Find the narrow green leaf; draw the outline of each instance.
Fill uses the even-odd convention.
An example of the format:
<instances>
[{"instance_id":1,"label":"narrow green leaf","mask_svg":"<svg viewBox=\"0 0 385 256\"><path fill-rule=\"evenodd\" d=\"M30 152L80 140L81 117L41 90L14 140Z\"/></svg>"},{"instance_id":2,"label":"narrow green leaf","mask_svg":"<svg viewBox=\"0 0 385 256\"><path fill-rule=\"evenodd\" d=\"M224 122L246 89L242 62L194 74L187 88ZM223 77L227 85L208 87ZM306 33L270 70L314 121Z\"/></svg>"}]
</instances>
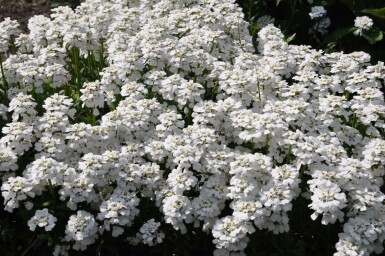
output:
<instances>
[{"instance_id":1,"label":"narrow green leaf","mask_svg":"<svg viewBox=\"0 0 385 256\"><path fill-rule=\"evenodd\" d=\"M354 12L356 11L356 7L355 2L354 0L339 0Z\"/></svg>"},{"instance_id":2,"label":"narrow green leaf","mask_svg":"<svg viewBox=\"0 0 385 256\"><path fill-rule=\"evenodd\" d=\"M282 0L276 0L276 5L277 7Z\"/></svg>"},{"instance_id":3,"label":"narrow green leaf","mask_svg":"<svg viewBox=\"0 0 385 256\"><path fill-rule=\"evenodd\" d=\"M354 27L348 27L350 28L346 28L338 29L329 34L324 40L324 41L321 42L319 46L322 46L328 44L328 43L336 41L341 38L349 34L354 32L357 29Z\"/></svg>"},{"instance_id":4,"label":"narrow green leaf","mask_svg":"<svg viewBox=\"0 0 385 256\"><path fill-rule=\"evenodd\" d=\"M261 28L259 24L258 23L254 23L250 28L250 32L252 36L255 36L257 33Z\"/></svg>"},{"instance_id":5,"label":"narrow green leaf","mask_svg":"<svg viewBox=\"0 0 385 256\"><path fill-rule=\"evenodd\" d=\"M361 11L364 13L366 13L374 15L376 17L383 19L385 19L385 6L384 8L374 9L365 9Z\"/></svg>"},{"instance_id":6,"label":"narrow green leaf","mask_svg":"<svg viewBox=\"0 0 385 256\"><path fill-rule=\"evenodd\" d=\"M294 39L296 35L296 33L293 34L287 38L285 38L285 42L290 43L293 39L294 41Z\"/></svg>"},{"instance_id":7,"label":"narrow green leaf","mask_svg":"<svg viewBox=\"0 0 385 256\"><path fill-rule=\"evenodd\" d=\"M382 40L383 38L383 33L378 29L375 28L367 31L363 30L362 33L363 36L368 40L370 44L375 44L377 42Z\"/></svg>"}]
</instances>

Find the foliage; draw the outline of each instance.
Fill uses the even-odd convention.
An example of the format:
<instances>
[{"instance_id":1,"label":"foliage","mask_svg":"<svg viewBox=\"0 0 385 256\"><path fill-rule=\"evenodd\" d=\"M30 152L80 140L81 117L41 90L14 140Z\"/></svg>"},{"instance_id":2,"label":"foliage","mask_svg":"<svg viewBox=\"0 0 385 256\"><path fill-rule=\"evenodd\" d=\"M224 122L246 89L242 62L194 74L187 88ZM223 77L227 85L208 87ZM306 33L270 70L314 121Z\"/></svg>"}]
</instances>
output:
<instances>
[{"instance_id":1,"label":"foliage","mask_svg":"<svg viewBox=\"0 0 385 256\"><path fill-rule=\"evenodd\" d=\"M68 5L72 7L73 8L75 8L80 5L83 1L84 0L52 0L52 3L54 3L62 5Z\"/></svg>"},{"instance_id":2,"label":"foliage","mask_svg":"<svg viewBox=\"0 0 385 256\"><path fill-rule=\"evenodd\" d=\"M244 11L246 20L249 21L251 33L255 36L264 21L259 18L267 15L274 18L274 24L280 27L287 38L294 36L292 43L299 45L311 45L315 48L324 50L328 52L343 51L349 53L355 51L364 51L371 54L373 63L380 60L385 61L385 40L382 40L382 35L385 31L385 15L384 17L385 4L384 0L373 1L361 0L316 0L312 1L300 0L280 0L275 1L265 0L237 0ZM367 16L374 20L374 24L372 28L361 36L353 35L357 28L353 27L356 17ZM319 19L311 19L309 13L311 13L311 8L317 6L323 6L326 11L326 15ZM324 29L320 29L321 21L325 18L330 19L329 26Z\"/></svg>"}]
</instances>

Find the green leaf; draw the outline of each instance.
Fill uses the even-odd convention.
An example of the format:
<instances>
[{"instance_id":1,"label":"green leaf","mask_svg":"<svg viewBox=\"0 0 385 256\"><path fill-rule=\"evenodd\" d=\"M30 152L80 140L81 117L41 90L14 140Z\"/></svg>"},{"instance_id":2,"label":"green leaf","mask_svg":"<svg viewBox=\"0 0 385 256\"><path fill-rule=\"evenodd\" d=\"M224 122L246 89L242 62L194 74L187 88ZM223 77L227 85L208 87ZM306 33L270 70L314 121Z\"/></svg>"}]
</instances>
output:
<instances>
[{"instance_id":1,"label":"green leaf","mask_svg":"<svg viewBox=\"0 0 385 256\"><path fill-rule=\"evenodd\" d=\"M344 28L338 29L332 32L321 42L319 46L322 46L327 44L331 42L334 42L343 37L349 34L354 32L357 29L354 27L350 27L348 28Z\"/></svg>"},{"instance_id":2,"label":"green leaf","mask_svg":"<svg viewBox=\"0 0 385 256\"><path fill-rule=\"evenodd\" d=\"M354 12L355 12L357 8L356 7L355 0L339 0L348 7Z\"/></svg>"},{"instance_id":3,"label":"green leaf","mask_svg":"<svg viewBox=\"0 0 385 256\"><path fill-rule=\"evenodd\" d=\"M370 44L375 44L377 42L382 40L383 38L383 34L379 29L375 28L373 29L367 30L363 30L362 33L363 36L368 40Z\"/></svg>"},{"instance_id":4,"label":"green leaf","mask_svg":"<svg viewBox=\"0 0 385 256\"><path fill-rule=\"evenodd\" d=\"M46 207L50 205L50 203L51 202L47 201L42 204L45 208Z\"/></svg>"},{"instance_id":5,"label":"green leaf","mask_svg":"<svg viewBox=\"0 0 385 256\"><path fill-rule=\"evenodd\" d=\"M282 0L276 0L276 6L278 6Z\"/></svg>"},{"instance_id":6,"label":"green leaf","mask_svg":"<svg viewBox=\"0 0 385 256\"><path fill-rule=\"evenodd\" d=\"M294 41L294 39L296 35L296 33L293 34L287 38L283 39L286 41L284 42L290 43L293 39Z\"/></svg>"},{"instance_id":7,"label":"green leaf","mask_svg":"<svg viewBox=\"0 0 385 256\"><path fill-rule=\"evenodd\" d=\"M383 19L385 19L385 6L384 8L374 9L365 9L361 11L364 13L366 13L374 15L376 17Z\"/></svg>"},{"instance_id":8,"label":"green leaf","mask_svg":"<svg viewBox=\"0 0 385 256\"><path fill-rule=\"evenodd\" d=\"M249 29L252 36L255 36L257 33L261 28L259 24L258 23L254 23L250 28L251 29Z\"/></svg>"}]
</instances>

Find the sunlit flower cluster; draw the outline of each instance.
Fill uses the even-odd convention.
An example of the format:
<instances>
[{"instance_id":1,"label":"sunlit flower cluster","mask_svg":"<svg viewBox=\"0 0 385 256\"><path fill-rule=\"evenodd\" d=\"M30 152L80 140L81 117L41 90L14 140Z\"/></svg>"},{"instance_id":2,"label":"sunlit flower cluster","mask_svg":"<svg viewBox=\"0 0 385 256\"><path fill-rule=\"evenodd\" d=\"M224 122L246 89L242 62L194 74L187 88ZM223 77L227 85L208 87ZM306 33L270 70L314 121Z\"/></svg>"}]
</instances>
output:
<instances>
[{"instance_id":1,"label":"sunlit flower cluster","mask_svg":"<svg viewBox=\"0 0 385 256\"><path fill-rule=\"evenodd\" d=\"M356 18L354 21L354 26L356 27L356 31L353 33L356 35L362 35L363 31L366 31L373 27L373 20L367 16L358 16L360 17L356 17Z\"/></svg>"},{"instance_id":2,"label":"sunlit flower cluster","mask_svg":"<svg viewBox=\"0 0 385 256\"><path fill-rule=\"evenodd\" d=\"M31 216L29 228L44 227L46 231L55 230L56 217L67 216L63 239L58 240L54 255L64 255L68 249L85 250L104 234L110 232L113 237L127 237L135 222L140 228L135 231L137 241L152 246L167 240L165 229L171 226L174 232L189 233L189 227L199 228L212 235L216 255L244 255L250 236L258 229L265 229L276 234L290 231L289 214L297 197L308 198L313 220L320 219L323 225L339 222L344 226L336 247L336 255L369 255L373 252L380 253L385 236L385 196L380 188L383 184L385 157L384 123L385 107L381 86L384 82L385 63L370 65L370 56L362 52L347 54L337 52L328 54L303 46L287 45L281 31L270 23L259 32L257 53L240 9L232 0L87 0L74 11L67 7L55 8L50 18L35 15L29 22L30 34L17 34L14 23L6 20L0 24L1 33L0 50L7 58L2 62L3 71L0 80L0 94L6 96L0 105L1 130L0 153L1 192L4 199L4 210L11 212L26 210ZM148 204L159 209L162 218L145 218L140 214L148 209ZM322 17L325 13L321 10L313 10L314 18ZM43 208L43 199L49 198L53 201ZM9 51L14 46L17 52Z\"/></svg>"}]
</instances>

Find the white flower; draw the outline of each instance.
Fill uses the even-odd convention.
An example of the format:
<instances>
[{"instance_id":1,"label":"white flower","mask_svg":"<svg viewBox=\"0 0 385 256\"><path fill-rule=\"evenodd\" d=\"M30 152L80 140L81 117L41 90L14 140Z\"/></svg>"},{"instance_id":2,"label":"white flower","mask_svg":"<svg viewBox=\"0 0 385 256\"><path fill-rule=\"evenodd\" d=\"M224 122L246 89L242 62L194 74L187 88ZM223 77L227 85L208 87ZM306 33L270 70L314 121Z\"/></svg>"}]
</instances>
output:
<instances>
[{"instance_id":1,"label":"white flower","mask_svg":"<svg viewBox=\"0 0 385 256\"><path fill-rule=\"evenodd\" d=\"M24 171L23 175L30 180L34 184L39 184L44 185L48 183L48 181L55 185L63 183L63 176L68 166L51 158L43 156L41 158L37 159L27 166L25 171Z\"/></svg>"},{"instance_id":2,"label":"white flower","mask_svg":"<svg viewBox=\"0 0 385 256\"><path fill-rule=\"evenodd\" d=\"M122 233L123 233L123 229L114 225L131 226L134 219L139 213L139 210L136 208L139 204L139 200L133 192L126 192L117 187L109 199L103 202L100 206L100 212L97 217L100 220L104 220L106 230L110 230L110 225L113 225L113 232L112 236L116 237ZM119 230L119 232L116 231Z\"/></svg>"},{"instance_id":3,"label":"white flower","mask_svg":"<svg viewBox=\"0 0 385 256\"><path fill-rule=\"evenodd\" d=\"M7 147L1 148L0 149L0 172L9 171L15 171L17 168L18 167L17 162L17 157L15 153L13 152L11 148Z\"/></svg>"},{"instance_id":4,"label":"white flower","mask_svg":"<svg viewBox=\"0 0 385 256\"><path fill-rule=\"evenodd\" d=\"M171 187L176 191L182 191L189 190L196 184L197 180L197 179L192 172L187 169L178 168L173 170L172 170L167 179L167 181L170 187Z\"/></svg>"},{"instance_id":5,"label":"white flower","mask_svg":"<svg viewBox=\"0 0 385 256\"><path fill-rule=\"evenodd\" d=\"M53 252L52 251L52 255L57 256L69 256L68 252L70 249L70 245L56 245Z\"/></svg>"},{"instance_id":6,"label":"white flower","mask_svg":"<svg viewBox=\"0 0 385 256\"><path fill-rule=\"evenodd\" d=\"M74 240L75 244L73 245L73 249L78 250L86 250L87 246L93 243L98 236L97 232L98 230L97 222L95 221L94 217L91 213L84 211L78 211L76 215L71 215L66 227L65 232L66 235L65 238L66 241L70 241Z\"/></svg>"},{"instance_id":7,"label":"white flower","mask_svg":"<svg viewBox=\"0 0 385 256\"><path fill-rule=\"evenodd\" d=\"M33 197L36 195L34 194L32 185L28 180L23 177L9 177L2 185L1 187L2 195L4 199L4 203L5 207L4 208L6 211L13 212L14 209L19 207L19 202L23 200L27 199L28 195L29 197Z\"/></svg>"},{"instance_id":8,"label":"white flower","mask_svg":"<svg viewBox=\"0 0 385 256\"><path fill-rule=\"evenodd\" d=\"M13 112L12 117L13 122L22 121L26 122L27 123L32 123L36 117L37 112L35 109L37 104L33 100L32 96L23 94L24 93L19 93L17 96L12 99L9 105L8 111L12 111Z\"/></svg>"},{"instance_id":9,"label":"white flower","mask_svg":"<svg viewBox=\"0 0 385 256\"><path fill-rule=\"evenodd\" d=\"M6 135L0 138L0 145L5 145L5 147L9 147L16 155L21 155L32 147L32 143L35 141L34 130L33 126L27 124L23 122L13 122L6 124L8 125L2 128L2 133Z\"/></svg>"},{"instance_id":10,"label":"white flower","mask_svg":"<svg viewBox=\"0 0 385 256\"><path fill-rule=\"evenodd\" d=\"M8 17L3 20L5 21L0 22L0 31L1 35L0 40L0 52L2 53L6 53L9 49L12 37L17 37L20 32L18 29L19 25L17 21L16 20L12 20Z\"/></svg>"},{"instance_id":11,"label":"white flower","mask_svg":"<svg viewBox=\"0 0 385 256\"><path fill-rule=\"evenodd\" d=\"M36 211L34 216L28 221L28 227L29 225L31 231L33 231L35 230L37 226L42 228L43 226L45 230L46 231L51 231L55 225L55 223L57 220L57 218L53 216L53 215L49 213L47 208L44 208L44 209Z\"/></svg>"},{"instance_id":12,"label":"white flower","mask_svg":"<svg viewBox=\"0 0 385 256\"><path fill-rule=\"evenodd\" d=\"M325 14L326 16L326 11L323 6L313 6L311 9L311 13L310 11L309 15L311 19L315 19L323 17Z\"/></svg>"},{"instance_id":13,"label":"white flower","mask_svg":"<svg viewBox=\"0 0 385 256\"><path fill-rule=\"evenodd\" d=\"M43 106L46 111L55 112L61 112L66 114L71 118L73 118L76 111L77 110L71 109L71 108L73 104L73 100L65 96L56 93L46 99Z\"/></svg>"},{"instance_id":14,"label":"white flower","mask_svg":"<svg viewBox=\"0 0 385 256\"><path fill-rule=\"evenodd\" d=\"M320 214L323 215L321 222L325 225L330 223L334 223L337 219L342 222L344 214L341 210L346 207L347 200L345 195L338 186L337 184L332 182L328 180L312 180L308 182L310 184L313 195L311 197L312 203L308 206L315 211L311 216L314 221Z\"/></svg>"},{"instance_id":15,"label":"white flower","mask_svg":"<svg viewBox=\"0 0 385 256\"><path fill-rule=\"evenodd\" d=\"M330 28L331 22L331 21L329 17L325 17L323 18L317 22L318 23L314 25L313 28L322 35L325 35L328 31L329 26Z\"/></svg>"},{"instance_id":16,"label":"white flower","mask_svg":"<svg viewBox=\"0 0 385 256\"><path fill-rule=\"evenodd\" d=\"M99 114L99 111L96 109L103 107L105 98L101 89L101 84L98 80L94 82L88 82L83 84L83 89L80 90L82 94L80 98L83 102L83 106L86 106L93 109L94 116Z\"/></svg>"},{"instance_id":17,"label":"white flower","mask_svg":"<svg viewBox=\"0 0 385 256\"><path fill-rule=\"evenodd\" d=\"M207 223L209 223L219 215L224 206L224 205L223 201L210 194L210 190L206 189L208 190L200 190L202 191L199 197L195 198L192 202L192 205L194 209L195 214L197 215L198 219L203 220Z\"/></svg>"},{"instance_id":18,"label":"white flower","mask_svg":"<svg viewBox=\"0 0 385 256\"><path fill-rule=\"evenodd\" d=\"M247 238L247 234L251 234L255 232L254 228L249 222L241 220L231 216L229 216L216 220L216 221L213 227L212 234L214 238L213 242L218 249L224 248L231 251L238 251L243 250L246 248L248 240Z\"/></svg>"},{"instance_id":19,"label":"white flower","mask_svg":"<svg viewBox=\"0 0 385 256\"><path fill-rule=\"evenodd\" d=\"M261 26L259 27L263 27L269 24L274 24L275 20L274 18L268 15L265 15L260 17L257 19L257 23Z\"/></svg>"},{"instance_id":20,"label":"white flower","mask_svg":"<svg viewBox=\"0 0 385 256\"><path fill-rule=\"evenodd\" d=\"M356 35L362 35L362 32L365 30L369 30L373 25L374 24L372 19L366 16L359 16L358 18L357 16L354 22L354 26L358 29L353 33Z\"/></svg>"},{"instance_id":21,"label":"white flower","mask_svg":"<svg viewBox=\"0 0 385 256\"><path fill-rule=\"evenodd\" d=\"M175 230L180 230L181 233L184 234L187 232L186 226L183 222L191 223L193 219L191 215L192 213L192 208L190 200L186 196L180 195L172 195L163 199L163 205L162 209L164 213L166 222L171 224Z\"/></svg>"},{"instance_id":22,"label":"white flower","mask_svg":"<svg viewBox=\"0 0 385 256\"><path fill-rule=\"evenodd\" d=\"M153 246L157 244L162 243L164 238L165 238L165 234L161 231L158 231L159 228L161 224L159 222L155 222L155 219L151 219L142 225L140 229L138 230L141 232L136 235L140 237L144 244L148 244L149 246Z\"/></svg>"},{"instance_id":23,"label":"white flower","mask_svg":"<svg viewBox=\"0 0 385 256\"><path fill-rule=\"evenodd\" d=\"M366 16L359 16L361 17L356 17L355 22L355 27L359 29L367 30L371 28L373 24L373 23L372 19Z\"/></svg>"}]
</instances>

